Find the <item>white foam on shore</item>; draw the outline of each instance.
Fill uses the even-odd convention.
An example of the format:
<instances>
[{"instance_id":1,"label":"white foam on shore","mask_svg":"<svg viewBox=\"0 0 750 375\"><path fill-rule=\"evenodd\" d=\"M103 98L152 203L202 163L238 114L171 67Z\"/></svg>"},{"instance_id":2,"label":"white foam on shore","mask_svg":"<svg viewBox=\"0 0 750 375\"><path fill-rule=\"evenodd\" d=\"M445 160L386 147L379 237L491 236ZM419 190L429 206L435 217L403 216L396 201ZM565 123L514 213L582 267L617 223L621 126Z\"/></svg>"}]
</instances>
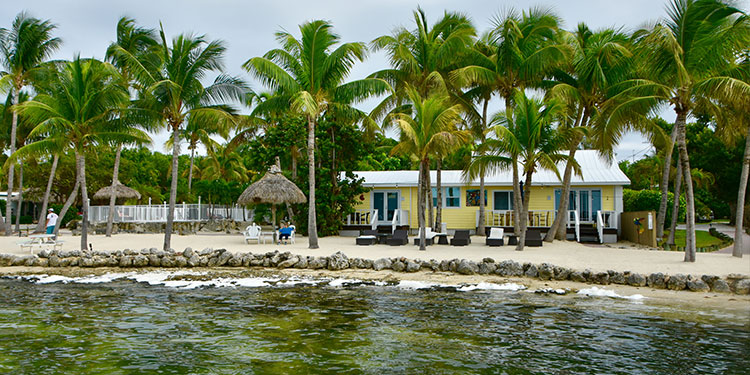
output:
<instances>
[{"instance_id":1,"label":"white foam on shore","mask_svg":"<svg viewBox=\"0 0 750 375\"><path fill-rule=\"evenodd\" d=\"M341 287L345 285L346 284L360 284L363 282L362 280L354 279L337 278L332 280L328 283L328 286L335 287Z\"/></svg>"},{"instance_id":2,"label":"white foam on shore","mask_svg":"<svg viewBox=\"0 0 750 375\"><path fill-rule=\"evenodd\" d=\"M526 286L514 283L509 283L499 284L482 282L475 285L466 285L461 287L456 290L461 291L487 290L513 291L517 291L526 289Z\"/></svg>"},{"instance_id":3,"label":"white foam on shore","mask_svg":"<svg viewBox=\"0 0 750 375\"><path fill-rule=\"evenodd\" d=\"M69 283L74 281L74 278L58 275L48 275L44 274L42 275L26 276L22 277L26 280L34 282L37 284L47 284L60 282L63 283Z\"/></svg>"},{"instance_id":4,"label":"white foam on shore","mask_svg":"<svg viewBox=\"0 0 750 375\"><path fill-rule=\"evenodd\" d=\"M616 298L632 300L637 301L647 298L642 295L636 294L629 296L624 296L620 295L614 291L594 286L593 287L579 290L577 294L589 296L604 297Z\"/></svg>"}]
</instances>

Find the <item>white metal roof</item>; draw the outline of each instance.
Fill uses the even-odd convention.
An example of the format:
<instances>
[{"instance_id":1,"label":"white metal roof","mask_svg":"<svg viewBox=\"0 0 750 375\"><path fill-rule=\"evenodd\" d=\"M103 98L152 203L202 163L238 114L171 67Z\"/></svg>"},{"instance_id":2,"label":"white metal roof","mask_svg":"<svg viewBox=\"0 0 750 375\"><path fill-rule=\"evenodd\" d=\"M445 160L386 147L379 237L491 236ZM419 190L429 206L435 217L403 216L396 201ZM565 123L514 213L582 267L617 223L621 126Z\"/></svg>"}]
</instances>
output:
<instances>
[{"instance_id":1,"label":"white metal roof","mask_svg":"<svg viewBox=\"0 0 750 375\"><path fill-rule=\"evenodd\" d=\"M578 150L576 154L576 159L581 167L583 177L573 174L570 185L627 185L631 182L620 169L615 159L611 164L600 156L596 150ZM418 186L418 170L401 170L399 171L357 171L353 172L357 177L364 178L364 186L373 187L399 187ZM463 178L463 172L459 170L443 170L441 176L441 185L448 186L479 185L478 179L468 184ZM489 173L485 178L485 186L512 186L512 170L499 170ZM561 182L553 172L545 170L537 170L532 177L532 185L536 186L555 185L560 186ZM431 183L436 184L436 171L431 170ZM562 178L565 166L564 162L558 167Z\"/></svg>"}]
</instances>

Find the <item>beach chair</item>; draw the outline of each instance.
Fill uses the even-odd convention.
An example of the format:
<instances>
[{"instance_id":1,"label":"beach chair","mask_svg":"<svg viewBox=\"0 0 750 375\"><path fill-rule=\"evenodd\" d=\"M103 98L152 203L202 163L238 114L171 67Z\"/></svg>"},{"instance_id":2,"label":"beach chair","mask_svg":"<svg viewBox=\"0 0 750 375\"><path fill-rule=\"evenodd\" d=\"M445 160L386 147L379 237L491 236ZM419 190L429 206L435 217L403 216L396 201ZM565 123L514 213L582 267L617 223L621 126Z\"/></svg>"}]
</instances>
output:
<instances>
[{"instance_id":1,"label":"beach chair","mask_svg":"<svg viewBox=\"0 0 750 375\"><path fill-rule=\"evenodd\" d=\"M544 244L543 243L541 236L540 231L535 229L530 229L532 230L527 230L525 241L525 246L534 247L540 247Z\"/></svg>"},{"instance_id":2,"label":"beach chair","mask_svg":"<svg viewBox=\"0 0 750 375\"><path fill-rule=\"evenodd\" d=\"M374 245L377 241L377 230L363 230L360 235L356 239L356 244L364 246Z\"/></svg>"},{"instance_id":3,"label":"beach chair","mask_svg":"<svg viewBox=\"0 0 750 375\"><path fill-rule=\"evenodd\" d=\"M425 245L428 246L434 244L434 240L435 236L439 233L434 232L431 227L427 227L426 229L425 227ZM420 246L420 241L419 230L417 236L414 240L414 245Z\"/></svg>"},{"instance_id":4,"label":"beach chair","mask_svg":"<svg viewBox=\"0 0 750 375\"><path fill-rule=\"evenodd\" d=\"M250 224L252 225L247 226L243 233L246 243L250 243L251 240L255 240L259 245L261 241L261 227L254 223ZM265 240L262 241L265 243Z\"/></svg>"},{"instance_id":5,"label":"beach chair","mask_svg":"<svg viewBox=\"0 0 750 375\"><path fill-rule=\"evenodd\" d=\"M393 246L397 246L406 245L408 242L408 235L407 230L403 229L398 229L396 230L395 230L392 236L388 238L386 242L390 245Z\"/></svg>"},{"instance_id":6,"label":"beach chair","mask_svg":"<svg viewBox=\"0 0 750 375\"><path fill-rule=\"evenodd\" d=\"M291 225L288 227L292 228L292 233L290 234L289 241L290 244L294 244L295 243L296 227L295 225Z\"/></svg>"},{"instance_id":7,"label":"beach chair","mask_svg":"<svg viewBox=\"0 0 750 375\"><path fill-rule=\"evenodd\" d=\"M491 228L489 235L486 239L486 245L493 247L504 246L504 228Z\"/></svg>"},{"instance_id":8,"label":"beach chair","mask_svg":"<svg viewBox=\"0 0 750 375\"><path fill-rule=\"evenodd\" d=\"M471 243L470 235L469 230L456 230L454 234L454 236L450 241L451 246L466 246Z\"/></svg>"}]
</instances>

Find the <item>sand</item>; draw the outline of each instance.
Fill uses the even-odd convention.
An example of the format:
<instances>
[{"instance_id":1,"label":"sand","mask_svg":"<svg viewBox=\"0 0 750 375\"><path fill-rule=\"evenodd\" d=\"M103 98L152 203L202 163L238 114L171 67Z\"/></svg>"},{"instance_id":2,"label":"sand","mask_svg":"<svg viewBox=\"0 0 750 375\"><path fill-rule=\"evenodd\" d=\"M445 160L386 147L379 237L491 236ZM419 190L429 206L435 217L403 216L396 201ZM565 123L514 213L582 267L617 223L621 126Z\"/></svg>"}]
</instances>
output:
<instances>
[{"instance_id":1,"label":"sand","mask_svg":"<svg viewBox=\"0 0 750 375\"><path fill-rule=\"evenodd\" d=\"M667 274L715 275L724 277L729 274L750 275L750 255L739 259L728 254L714 253L698 253L694 263L683 262L684 253L641 248L628 243L593 245L564 241L557 241L535 248L528 247L522 251L514 251L515 246L487 247L482 237L474 236L469 246L459 247L444 245L433 245L422 251L412 244L401 246L375 245L371 246L357 246L353 237L329 237L319 238L319 249L308 249L308 238L298 236L295 244L286 245L245 243L243 236L238 234L201 234L192 235L173 235L171 246L179 252L188 246L198 251L208 247L217 249L223 248L233 252L263 253L278 250L301 255L328 256L340 250L349 257L372 259L387 257L402 257L427 260L432 259L441 260L458 258L479 261L488 256L496 261L509 260L539 264L544 262L578 270L589 269L596 272L609 270L635 272L645 274L660 272ZM116 234L109 238L103 235L89 235L88 239L95 251L163 247L163 234ZM19 255L28 254L28 250L21 250L16 242L26 239L17 237L0 237L0 252ZM80 249L80 237L64 234L59 238L65 241L62 249L69 250Z\"/></svg>"}]
</instances>

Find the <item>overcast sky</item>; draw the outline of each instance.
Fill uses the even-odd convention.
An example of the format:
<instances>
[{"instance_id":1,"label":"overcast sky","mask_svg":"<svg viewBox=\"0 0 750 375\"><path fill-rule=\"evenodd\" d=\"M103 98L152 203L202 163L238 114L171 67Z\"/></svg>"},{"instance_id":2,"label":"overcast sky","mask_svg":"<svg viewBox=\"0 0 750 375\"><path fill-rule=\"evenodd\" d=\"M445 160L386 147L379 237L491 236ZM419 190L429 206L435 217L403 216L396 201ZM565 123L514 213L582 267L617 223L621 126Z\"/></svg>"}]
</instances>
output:
<instances>
[{"instance_id":1,"label":"overcast sky","mask_svg":"<svg viewBox=\"0 0 750 375\"><path fill-rule=\"evenodd\" d=\"M279 46L274 38L274 31L286 30L298 37L298 24L313 19L330 20L343 41L358 41L369 42L376 37L390 33L395 27L402 26L413 29L413 12L419 4L425 11L430 25L447 10L461 12L469 16L480 33L490 28L492 17L509 8L526 9L532 6L552 7L563 20L563 28L572 29L580 22L585 22L593 29L613 26L631 30L665 16L666 0L593 0L537 1L503 0L498 1L472 0L457 1L437 0L419 2L406 0L359 0L341 1L335 0L297 1L195 0L106 0L24 0L4 3L0 15L0 27L9 28L16 14L25 9L37 18L48 19L58 25L56 35L63 39L63 46L52 58L59 59L71 59L77 52L83 57L103 58L106 48L115 38L116 23L121 16L134 17L138 24L145 27L158 28L160 20L168 38L184 33L204 34L210 39L222 39L228 48L225 60L226 72L249 80L256 91L264 91L263 87L252 81L240 65L250 58L263 55L266 51ZM619 160L634 157L638 159L650 151L648 143L638 134L629 134L622 141L617 151ZM388 67L386 55L379 53L370 56L366 61L355 66L350 79L363 78L375 71ZM163 144L167 137L166 133L154 134L154 149L164 152ZM669 122L675 119L671 111L665 110L663 115ZM361 108L368 111L373 104L363 102ZM748 10L748 0L742 0L741 7Z\"/></svg>"}]
</instances>

